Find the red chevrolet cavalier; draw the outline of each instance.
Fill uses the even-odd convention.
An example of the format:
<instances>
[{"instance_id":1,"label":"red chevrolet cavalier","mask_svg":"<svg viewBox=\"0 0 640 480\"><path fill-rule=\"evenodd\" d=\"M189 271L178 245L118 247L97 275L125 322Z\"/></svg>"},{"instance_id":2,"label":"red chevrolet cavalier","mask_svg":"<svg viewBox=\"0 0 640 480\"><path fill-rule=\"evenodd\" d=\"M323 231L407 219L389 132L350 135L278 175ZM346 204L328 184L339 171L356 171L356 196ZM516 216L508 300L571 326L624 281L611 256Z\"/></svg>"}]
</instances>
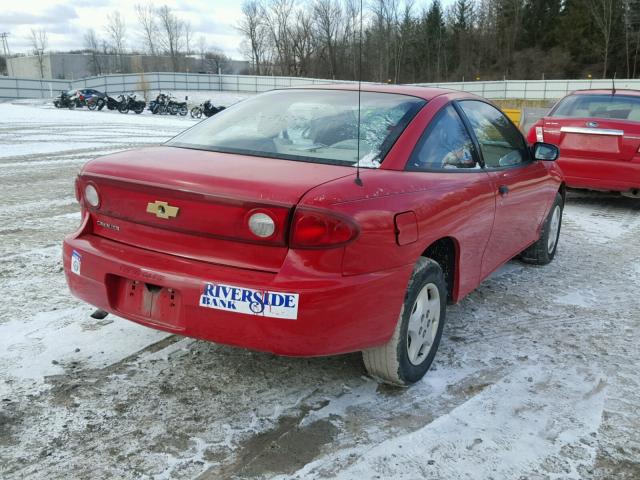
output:
<instances>
[{"instance_id":1,"label":"red chevrolet cavalier","mask_svg":"<svg viewBox=\"0 0 640 480\"><path fill-rule=\"evenodd\" d=\"M514 256L543 265L555 256L563 208L564 182L553 161L559 152L553 145L528 146L518 129L495 107L480 98L459 92L415 87L367 86L360 96L352 87L273 91L248 99L189 129L162 146L114 154L88 162L79 173L76 186L82 210L82 227L64 240L64 266L69 287L76 296L104 310L151 327L188 336L285 355L310 356L362 351L369 373L396 385L419 381L433 361L442 333L447 302L458 302L492 272Z\"/></svg>"},{"instance_id":2,"label":"red chevrolet cavalier","mask_svg":"<svg viewBox=\"0 0 640 480\"><path fill-rule=\"evenodd\" d=\"M558 162L565 176L567 186L571 187L620 192L627 196L640 198L640 90L584 90L574 92L561 100L552 108L548 115L533 125L528 134L529 142L543 141L558 145L562 151Z\"/></svg>"}]
</instances>

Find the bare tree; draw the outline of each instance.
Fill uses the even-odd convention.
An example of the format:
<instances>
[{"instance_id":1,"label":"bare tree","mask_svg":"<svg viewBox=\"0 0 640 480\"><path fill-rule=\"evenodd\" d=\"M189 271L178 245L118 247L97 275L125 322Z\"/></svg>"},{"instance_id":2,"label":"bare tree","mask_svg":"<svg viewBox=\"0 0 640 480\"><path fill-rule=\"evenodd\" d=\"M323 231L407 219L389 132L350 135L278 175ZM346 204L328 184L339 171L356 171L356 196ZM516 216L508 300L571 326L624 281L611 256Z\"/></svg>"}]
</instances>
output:
<instances>
[{"instance_id":1,"label":"bare tree","mask_svg":"<svg viewBox=\"0 0 640 480\"><path fill-rule=\"evenodd\" d=\"M208 50L208 47L206 39L202 34L198 38L196 47L200 60L200 67L203 72L205 69L205 56Z\"/></svg>"},{"instance_id":2,"label":"bare tree","mask_svg":"<svg viewBox=\"0 0 640 480\"><path fill-rule=\"evenodd\" d=\"M118 10L113 13L108 14L107 18L108 22L105 28L108 36L110 38L114 52L117 56L120 71L123 72L123 60L122 56L124 52L125 45L126 29L125 22Z\"/></svg>"},{"instance_id":3,"label":"bare tree","mask_svg":"<svg viewBox=\"0 0 640 480\"><path fill-rule=\"evenodd\" d=\"M342 21L342 9L337 0L316 0L313 6L313 12L318 35L327 57L329 68L329 73L331 78L335 78L337 69L337 53L336 51L339 31L343 28Z\"/></svg>"},{"instance_id":4,"label":"bare tree","mask_svg":"<svg viewBox=\"0 0 640 480\"><path fill-rule=\"evenodd\" d=\"M143 42L148 53L153 56L157 55L157 40L159 33L158 26L155 19L156 17L156 8L150 3L145 4L136 4L135 7L139 24L142 32Z\"/></svg>"},{"instance_id":5,"label":"bare tree","mask_svg":"<svg viewBox=\"0 0 640 480\"><path fill-rule=\"evenodd\" d=\"M270 0L268 7L262 10L262 14L269 33L269 39L273 46L274 50L275 58L280 74L286 75L295 73L296 68L292 45L292 20L295 0Z\"/></svg>"},{"instance_id":6,"label":"bare tree","mask_svg":"<svg viewBox=\"0 0 640 480\"><path fill-rule=\"evenodd\" d=\"M194 34L191 23L187 21L183 21L183 26L185 42L185 51L186 55L190 55L192 52L191 48L193 41L193 34Z\"/></svg>"},{"instance_id":7,"label":"bare tree","mask_svg":"<svg viewBox=\"0 0 640 480\"><path fill-rule=\"evenodd\" d=\"M46 31L43 29L31 29L30 41L33 52L37 59L40 71L41 78L44 78L44 53L48 46L48 37Z\"/></svg>"},{"instance_id":8,"label":"bare tree","mask_svg":"<svg viewBox=\"0 0 640 480\"><path fill-rule=\"evenodd\" d=\"M602 78L606 78L608 67L608 59L611 41L613 21L614 5L615 0L586 0L586 3L594 23L597 27L601 35L602 42L601 47L603 58L603 69Z\"/></svg>"},{"instance_id":9,"label":"bare tree","mask_svg":"<svg viewBox=\"0 0 640 480\"><path fill-rule=\"evenodd\" d=\"M266 47L266 30L262 14L263 8L262 3L258 0L246 0L242 5L242 18L237 28L248 39L250 54L250 59L254 69L255 74L262 75L262 65L264 60Z\"/></svg>"},{"instance_id":10,"label":"bare tree","mask_svg":"<svg viewBox=\"0 0 640 480\"><path fill-rule=\"evenodd\" d=\"M313 57L315 52L316 42L314 38L312 15L300 9L297 13L297 21L293 28L292 35L293 52L296 60L296 75L303 76L315 75L315 72L311 73L314 66Z\"/></svg>"},{"instance_id":11,"label":"bare tree","mask_svg":"<svg viewBox=\"0 0 640 480\"><path fill-rule=\"evenodd\" d=\"M164 5L157 10L161 34L160 41L162 48L170 57L174 71L179 71L180 61L180 53L185 41L184 40L185 33L184 22L174 14L168 6Z\"/></svg>"},{"instance_id":12,"label":"bare tree","mask_svg":"<svg viewBox=\"0 0 640 480\"><path fill-rule=\"evenodd\" d=\"M225 73L224 70L228 63L229 59L220 49L214 48L205 53L205 58L207 66L209 71L213 71L218 74Z\"/></svg>"},{"instance_id":13,"label":"bare tree","mask_svg":"<svg viewBox=\"0 0 640 480\"><path fill-rule=\"evenodd\" d=\"M89 29L85 32L84 39L84 44L86 49L91 53L91 57L92 73L95 75L101 75L102 71L101 64L99 56L99 51L100 47L99 40L96 33L94 29Z\"/></svg>"}]
</instances>

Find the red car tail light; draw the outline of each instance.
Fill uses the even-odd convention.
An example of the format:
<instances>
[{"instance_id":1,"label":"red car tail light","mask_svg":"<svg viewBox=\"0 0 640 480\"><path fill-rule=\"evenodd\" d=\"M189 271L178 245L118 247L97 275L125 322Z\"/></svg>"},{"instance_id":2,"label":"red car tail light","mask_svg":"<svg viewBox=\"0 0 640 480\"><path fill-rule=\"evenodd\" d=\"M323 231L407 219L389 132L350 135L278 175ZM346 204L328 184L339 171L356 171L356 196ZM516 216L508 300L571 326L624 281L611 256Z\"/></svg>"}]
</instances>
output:
<instances>
[{"instance_id":1,"label":"red car tail light","mask_svg":"<svg viewBox=\"0 0 640 480\"><path fill-rule=\"evenodd\" d=\"M79 178L76 178L75 183L75 197L78 202L81 203L82 197L81 190L81 186Z\"/></svg>"},{"instance_id":2,"label":"red car tail light","mask_svg":"<svg viewBox=\"0 0 640 480\"><path fill-rule=\"evenodd\" d=\"M299 208L295 211L292 223L292 229L290 237L290 247L302 249L329 248L344 245L354 240L359 235L359 230L356 224L351 220L341 216L326 211L303 208Z\"/></svg>"}]
</instances>

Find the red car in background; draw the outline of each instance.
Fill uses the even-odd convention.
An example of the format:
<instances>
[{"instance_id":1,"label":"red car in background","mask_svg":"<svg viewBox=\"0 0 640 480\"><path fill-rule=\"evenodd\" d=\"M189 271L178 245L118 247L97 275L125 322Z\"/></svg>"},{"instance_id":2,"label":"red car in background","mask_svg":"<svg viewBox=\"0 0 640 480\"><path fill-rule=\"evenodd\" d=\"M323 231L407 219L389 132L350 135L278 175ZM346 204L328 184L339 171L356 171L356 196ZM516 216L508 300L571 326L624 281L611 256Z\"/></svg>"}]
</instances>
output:
<instances>
[{"instance_id":1,"label":"red car in background","mask_svg":"<svg viewBox=\"0 0 640 480\"><path fill-rule=\"evenodd\" d=\"M552 108L549 114L534 124L527 135L530 142L543 141L557 145L561 152L558 163L561 167L568 187L621 192L623 195L640 198L640 91L630 90L585 90L574 92L561 100Z\"/></svg>"},{"instance_id":2,"label":"red car in background","mask_svg":"<svg viewBox=\"0 0 640 480\"><path fill-rule=\"evenodd\" d=\"M564 199L564 183L556 165L557 147L540 143L532 147L501 111L478 96L453 91L415 87L369 86L360 94L350 86L275 91L249 98L198 124L161 146L110 155L88 162L79 173L75 187L82 211L81 228L64 240L64 266L68 284L74 295L104 310L151 327L188 336L285 355L310 356L362 351L366 367L372 375L392 383L407 384L420 380L432 363L442 334L447 301L458 302L492 272L516 255L536 264L548 264L556 253Z\"/></svg>"}]
</instances>

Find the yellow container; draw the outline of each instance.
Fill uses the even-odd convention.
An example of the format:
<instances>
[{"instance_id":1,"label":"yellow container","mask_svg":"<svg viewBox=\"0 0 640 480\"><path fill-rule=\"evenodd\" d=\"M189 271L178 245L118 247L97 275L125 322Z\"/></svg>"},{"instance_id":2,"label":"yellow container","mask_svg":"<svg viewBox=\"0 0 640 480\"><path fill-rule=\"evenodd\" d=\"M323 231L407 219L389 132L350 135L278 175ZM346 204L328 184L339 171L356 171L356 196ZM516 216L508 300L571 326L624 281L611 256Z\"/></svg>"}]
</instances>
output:
<instances>
[{"instance_id":1,"label":"yellow container","mask_svg":"<svg viewBox=\"0 0 640 480\"><path fill-rule=\"evenodd\" d=\"M502 109L502 110L513 122L516 126L520 126L521 116L521 110L519 109Z\"/></svg>"}]
</instances>

